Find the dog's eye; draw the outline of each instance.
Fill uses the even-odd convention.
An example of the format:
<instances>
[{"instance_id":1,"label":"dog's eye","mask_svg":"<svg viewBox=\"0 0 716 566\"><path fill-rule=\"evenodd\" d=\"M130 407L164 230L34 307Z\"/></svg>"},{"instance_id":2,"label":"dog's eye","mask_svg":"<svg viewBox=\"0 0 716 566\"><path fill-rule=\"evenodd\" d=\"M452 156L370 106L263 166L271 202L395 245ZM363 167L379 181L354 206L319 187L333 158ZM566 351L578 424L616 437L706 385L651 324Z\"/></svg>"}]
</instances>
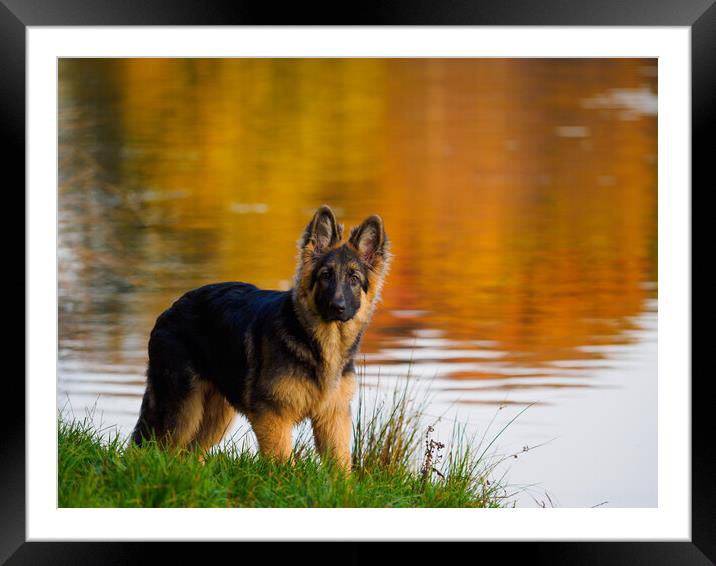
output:
<instances>
[{"instance_id":1,"label":"dog's eye","mask_svg":"<svg viewBox=\"0 0 716 566\"><path fill-rule=\"evenodd\" d=\"M359 277L356 275L351 275L350 277L350 281L351 285L356 286L360 285L361 282Z\"/></svg>"},{"instance_id":2,"label":"dog's eye","mask_svg":"<svg viewBox=\"0 0 716 566\"><path fill-rule=\"evenodd\" d=\"M326 281L330 280L332 276L330 271L323 271L320 276L321 280Z\"/></svg>"}]
</instances>

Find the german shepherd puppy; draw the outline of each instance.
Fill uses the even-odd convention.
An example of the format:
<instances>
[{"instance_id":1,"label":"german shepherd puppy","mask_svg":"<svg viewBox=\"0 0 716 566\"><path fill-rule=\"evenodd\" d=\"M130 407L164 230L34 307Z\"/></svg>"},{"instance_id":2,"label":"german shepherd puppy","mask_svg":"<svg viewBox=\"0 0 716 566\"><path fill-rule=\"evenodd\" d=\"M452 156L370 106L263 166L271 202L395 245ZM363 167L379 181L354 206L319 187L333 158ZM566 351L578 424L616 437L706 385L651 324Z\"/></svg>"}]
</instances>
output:
<instances>
[{"instance_id":1,"label":"german shepherd puppy","mask_svg":"<svg viewBox=\"0 0 716 566\"><path fill-rule=\"evenodd\" d=\"M285 291L262 290L250 284L237 282L210 284L186 293L158 318L149 338L147 381L139 418L131 438L137 444L153 436L166 446L206 451L222 438L238 410L247 417L256 435L261 452L286 461L292 450L292 427L307 417L311 420L318 453L335 458L343 468L350 471L351 401L356 388L354 361L362 337L377 304L391 258L388 240L381 217L373 215L351 231L348 241L341 244L343 228L328 205L319 208L299 241L298 265L293 289Z\"/></svg>"}]
</instances>

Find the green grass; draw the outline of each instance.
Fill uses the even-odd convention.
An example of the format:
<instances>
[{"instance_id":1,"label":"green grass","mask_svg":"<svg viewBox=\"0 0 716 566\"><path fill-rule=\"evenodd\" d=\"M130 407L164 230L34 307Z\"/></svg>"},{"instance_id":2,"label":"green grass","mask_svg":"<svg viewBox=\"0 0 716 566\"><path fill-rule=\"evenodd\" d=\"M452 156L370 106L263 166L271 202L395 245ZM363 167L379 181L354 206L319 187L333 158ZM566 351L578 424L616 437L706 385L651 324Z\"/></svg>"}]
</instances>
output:
<instances>
[{"instance_id":1,"label":"green grass","mask_svg":"<svg viewBox=\"0 0 716 566\"><path fill-rule=\"evenodd\" d=\"M186 451L170 452L162 450L153 442L141 447L127 446L127 441L116 434L108 435L93 427L91 418L69 420L59 419L58 447L59 507L501 507L509 504L502 478L491 478L499 458L488 456L484 441L466 438L464 427L455 426L449 440L433 439L431 428L421 429L421 413L425 403L417 407L407 386L394 392L392 399L377 402L368 408L361 397L354 420L353 471L346 475L332 461L321 462L308 439L300 437L294 447L294 464L279 464L248 449L245 443L227 444L220 450L211 450L202 464L198 454Z\"/></svg>"}]
</instances>

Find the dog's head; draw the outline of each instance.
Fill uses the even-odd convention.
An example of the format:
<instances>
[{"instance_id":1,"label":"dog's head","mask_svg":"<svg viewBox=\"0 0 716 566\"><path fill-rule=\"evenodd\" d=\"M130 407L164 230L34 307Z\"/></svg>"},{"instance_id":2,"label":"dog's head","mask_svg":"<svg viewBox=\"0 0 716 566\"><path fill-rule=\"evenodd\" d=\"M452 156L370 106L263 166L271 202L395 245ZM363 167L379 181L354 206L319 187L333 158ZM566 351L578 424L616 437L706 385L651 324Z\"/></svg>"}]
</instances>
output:
<instances>
[{"instance_id":1,"label":"dog's head","mask_svg":"<svg viewBox=\"0 0 716 566\"><path fill-rule=\"evenodd\" d=\"M326 322L346 322L369 310L377 297L390 259L389 244L381 217L376 215L368 217L358 226L352 229L347 242L341 243L344 228L337 223L334 213L328 206L322 206L316 212L299 242L300 254L299 268L300 272L299 284L312 309Z\"/></svg>"}]
</instances>

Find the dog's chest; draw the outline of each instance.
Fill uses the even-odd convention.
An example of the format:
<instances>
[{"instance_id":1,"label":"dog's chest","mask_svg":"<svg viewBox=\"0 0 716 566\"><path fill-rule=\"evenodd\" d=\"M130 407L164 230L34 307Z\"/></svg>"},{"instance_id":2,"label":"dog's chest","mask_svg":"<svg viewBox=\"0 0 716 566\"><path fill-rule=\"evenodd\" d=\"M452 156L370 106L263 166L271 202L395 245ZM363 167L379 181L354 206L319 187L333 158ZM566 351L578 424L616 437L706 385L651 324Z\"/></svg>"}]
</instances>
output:
<instances>
[{"instance_id":1,"label":"dog's chest","mask_svg":"<svg viewBox=\"0 0 716 566\"><path fill-rule=\"evenodd\" d=\"M333 405L342 388L343 376L343 370L348 360L347 352L339 333L322 335L320 339L322 353L321 360L315 369L313 379L300 379L300 384L296 384L301 393L294 398L296 402L294 408L302 417L322 412L325 407Z\"/></svg>"},{"instance_id":2,"label":"dog's chest","mask_svg":"<svg viewBox=\"0 0 716 566\"><path fill-rule=\"evenodd\" d=\"M347 327L339 328L334 325L331 327L324 328L321 332L317 333L316 337L321 349L321 363L319 364L318 373L319 382L323 388L332 388L336 386L342 374L343 370L350 358L350 353L356 338L357 333L354 329Z\"/></svg>"},{"instance_id":3,"label":"dog's chest","mask_svg":"<svg viewBox=\"0 0 716 566\"><path fill-rule=\"evenodd\" d=\"M343 376L342 371L324 368L317 380L307 374L295 373L275 381L272 388L272 396L289 415L297 422L307 417L313 417L340 403L346 396L346 386L345 382L352 381L353 376Z\"/></svg>"}]
</instances>

